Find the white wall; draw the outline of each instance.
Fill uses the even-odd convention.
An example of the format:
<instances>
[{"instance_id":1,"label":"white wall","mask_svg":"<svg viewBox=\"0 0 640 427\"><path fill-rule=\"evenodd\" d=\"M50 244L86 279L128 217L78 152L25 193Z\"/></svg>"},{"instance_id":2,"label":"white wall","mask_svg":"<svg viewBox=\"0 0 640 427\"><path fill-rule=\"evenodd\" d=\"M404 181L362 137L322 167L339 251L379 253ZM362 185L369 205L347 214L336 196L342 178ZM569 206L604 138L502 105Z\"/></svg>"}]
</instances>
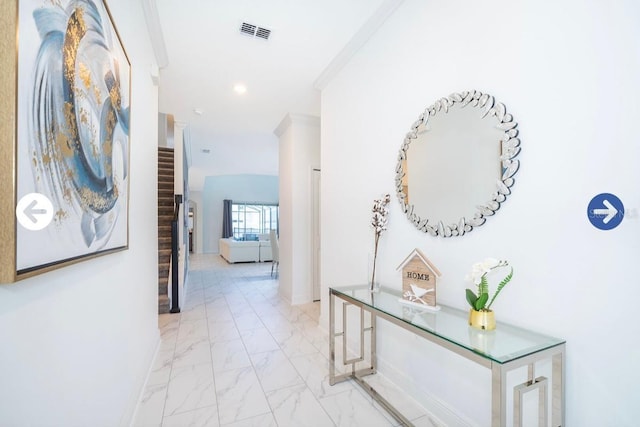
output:
<instances>
[{"instance_id":1,"label":"white wall","mask_svg":"<svg viewBox=\"0 0 640 427\"><path fill-rule=\"evenodd\" d=\"M132 416L159 339L157 324L157 198L156 194L157 122L157 88L153 86L149 73L152 60L150 43L144 35L145 23L140 5L122 0L110 0L109 6L132 63L132 76L130 149L129 250L101 257L8 285L0 285L0 375L2 379L0 390L0 425L69 426L91 425L98 426L128 425Z\"/></svg>"},{"instance_id":2,"label":"white wall","mask_svg":"<svg viewBox=\"0 0 640 427\"><path fill-rule=\"evenodd\" d=\"M279 242L280 254L279 277L279 292L288 301L293 304L312 302L312 229L312 169L319 168L320 156L320 120L314 116L294 114L287 114L275 131L279 138L280 192L280 227Z\"/></svg>"},{"instance_id":3,"label":"white wall","mask_svg":"<svg viewBox=\"0 0 640 427\"><path fill-rule=\"evenodd\" d=\"M184 155L184 133L186 125L184 122L174 122L174 137L173 141L174 155L174 193L182 196L183 203L180 204L179 209L178 218L185 218L187 210L185 201L188 199L188 183L184 180L188 177L185 171L185 166L188 171L188 165ZM179 254L178 259L178 306L180 306L184 300L184 288L186 276L187 260L187 248L184 235L186 230L183 222L178 224L178 240L179 244L178 251ZM170 274L169 281L169 290L173 285L173 274ZM169 292L169 297L172 301L172 292ZM173 264L170 269L177 268Z\"/></svg>"},{"instance_id":4,"label":"white wall","mask_svg":"<svg viewBox=\"0 0 640 427\"><path fill-rule=\"evenodd\" d=\"M322 257L323 298L328 286L366 282L374 234L369 225L372 201L384 193L395 194L394 181L397 154L406 132L424 108L450 92L476 89L495 95L518 120L522 142L521 165L512 194L494 218L462 238L438 239L417 231L402 214L395 196L391 204L389 228L380 243L378 274L382 282L400 288L401 282L395 268L414 247L422 249L443 273L438 290L439 302L466 309L464 278L472 263L488 256L508 258L514 267L514 279L494 305L498 319L567 339L567 426L633 426L640 417L639 324L636 314L640 291L634 271L640 251L640 225L638 218L640 171L636 165L640 154L636 125L640 112L640 50L640 4L634 1L598 2L561 1L554 4L530 0L479 2L464 0L433 2L407 0L322 92ZM431 373L419 387L450 404L463 419L481 426L488 424L489 376L479 367L445 355L425 356L433 347L393 333L393 328L382 328L379 353L389 373L392 364L407 378L409 369L441 363L445 369ZM591 197L603 192L616 193L631 214L617 228L606 232L595 229L587 220L586 209ZM323 320L327 318L327 300L323 299Z\"/></svg>"},{"instance_id":5,"label":"white wall","mask_svg":"<svg viewBox=\"0 0 640 427\"><path fill-rule=\"evenodd\" d=\"M223 199L230 199L237 202L279 204L278 176L258 175L248 175L206 176L202 194L203 204L203 214L200 219L203 227L202 237L204 253L219 253L218 243L222 233Z\"/></svg>"},{"instance_id":6,"label":"white wall","mask_svg":"<svg viewBox=\"0 0 640 427\"><path fill-rule=\"evenodd\" d=\"M278 142L276 136L270 133L216 134L203 133L195 129L188 128L192 151L192 163L189 170L189 185L191 190L203 191L206 177L211 176L250 174L261 175L278 175ZM202 153L203 149L211 150L208 154Z\"/></svg>"}]
</instances>

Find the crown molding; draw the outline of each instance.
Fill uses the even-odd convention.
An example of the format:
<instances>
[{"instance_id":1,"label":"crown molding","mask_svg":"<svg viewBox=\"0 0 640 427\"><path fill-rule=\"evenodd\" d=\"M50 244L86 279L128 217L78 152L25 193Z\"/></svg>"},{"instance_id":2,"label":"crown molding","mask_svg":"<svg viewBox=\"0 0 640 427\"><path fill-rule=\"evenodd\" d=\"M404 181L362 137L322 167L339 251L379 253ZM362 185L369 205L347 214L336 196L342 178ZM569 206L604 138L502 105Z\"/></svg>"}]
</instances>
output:
<instances>
[{"instance_id":1,"label":"crown molding","mask_svg":"<svg viewBox=\"0 0 640 427\"><path fill-rule=\"evenodd\" d=\"M280 138L288 128L294 123L299 124L310 126L320 126L320 119L318 116L303 114L289 113L285 115L285 116L277 127L274 131L274 134Z\"/></svg>"},{"instance_id":2,"label":"crown molding","mask_svg":"<svg viewBox=\"0 0 640 427\"><path fill-rule=\"evenodd\" d=\"M376 12L372 15L328 65L319 76L314 83L314 87L319 90L324 90L329 83L344 67L360 49L378 30L383 24L389 16L391 16L398 7L404 0L384 0Z\"/></svg>"},{"instance_id":3,"label":"crown molding","mask_svg":"<svg viewBox=\"0 0 640 427\"><path fill-rule=\"evenodd\" d=\"M158 68L165 68L169 63L168 55L158 14L156 0L141 0L148 31Z\"/></svg>"}]
</instances>

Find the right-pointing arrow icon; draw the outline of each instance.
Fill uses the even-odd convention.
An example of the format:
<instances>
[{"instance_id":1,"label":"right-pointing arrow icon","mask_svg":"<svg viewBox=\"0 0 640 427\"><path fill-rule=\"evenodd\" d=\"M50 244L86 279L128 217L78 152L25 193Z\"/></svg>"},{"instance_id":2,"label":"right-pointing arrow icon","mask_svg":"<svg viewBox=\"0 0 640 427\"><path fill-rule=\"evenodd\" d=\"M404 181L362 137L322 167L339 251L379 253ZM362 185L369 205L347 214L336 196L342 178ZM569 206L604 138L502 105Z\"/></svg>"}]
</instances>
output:
<instances>
[{"instance_id":1,"label":"right-pointing arrow icon","mask_svg":"<svg viewBox=\"0 0 640 427\"><path fill-rule=\"evenodd\" d=\"M601 193L592 198L587 207L587 214L589 222L595 227L601 230L610 230L617 227L622 221L625 215L625 211L623 203L616 195L609 193Z\"/></svg>"},{"instance_id":2,"label":"right-pointing arrow icon","mask_svg":"<svg viewBox=\"0 0 640 427\"><path fill-rule=\"evenodd\" d=\"M602 202L606 209L594 209L594 215L606 215L602 222L607 225L618 213L618 211L606 198Z\"/></svg>"},{"instance_id":3,"label":"right-pointing arrow icon","mask_svg":"<svg viewBox=\"0 0 640 427\"><path fill-rule=\"evenodd\" d=\"M36 224L38 220L37 219L34 215L37 214L47 214L47 210L45 209L34 209L37 204L37 200L33 200L23 211L26 216L32 221L32 223Z\"/></svg>"}]
</instances>

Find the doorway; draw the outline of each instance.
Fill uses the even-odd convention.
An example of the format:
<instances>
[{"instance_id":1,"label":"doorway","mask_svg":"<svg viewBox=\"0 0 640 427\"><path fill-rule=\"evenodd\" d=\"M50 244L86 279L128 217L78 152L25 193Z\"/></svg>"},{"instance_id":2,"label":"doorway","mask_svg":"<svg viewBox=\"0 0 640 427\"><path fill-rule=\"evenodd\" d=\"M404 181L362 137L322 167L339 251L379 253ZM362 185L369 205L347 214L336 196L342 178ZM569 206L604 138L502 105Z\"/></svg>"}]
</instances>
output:
<instances>
[{"instance_id":1,"label":"doorway","mask_svg":"<svg viewBox=\"0 0 640 427\"><path fill-rule=\"evenodd\" d=\"M188 249L189 253L194 253L196 250L196 244L195 240L196 236L195 230L196 224L196 216L197 206L195 202L189 199L188 206L188 218L187 222L188 236Z\"/></svg>"},{"instance_id":2,"label":"doorway","mask_svg":"<svg viewBox=\"0 0 640 427\"><path fill-rule=\"evenodd\" d=\"M312 297L313 301L319 301L321 298L321 244L320 207L320 200L321 170L313 168L312 173Z\"/></svg>"}]
</instances>

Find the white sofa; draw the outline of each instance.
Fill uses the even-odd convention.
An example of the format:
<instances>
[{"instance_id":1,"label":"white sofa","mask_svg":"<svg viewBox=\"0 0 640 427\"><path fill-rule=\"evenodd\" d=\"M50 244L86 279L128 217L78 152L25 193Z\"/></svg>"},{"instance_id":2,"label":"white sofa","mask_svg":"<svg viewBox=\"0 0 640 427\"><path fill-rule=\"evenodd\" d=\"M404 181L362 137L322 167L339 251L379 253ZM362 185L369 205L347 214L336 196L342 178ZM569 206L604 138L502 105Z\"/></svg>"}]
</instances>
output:
<instances>
[{"instance_id":1,"label":"white sofa","mask_svg":"<svg viewBox=\"0 0 640 427\"><path fill-rule=\"evenodd\" d=\"M247 262L258 262L271 261L272 258L270 242L267 234L267 240L263 240L262 234L259 241L238 241L231 238L221 238L219 241L219 248L220 254L228 263Z\"/></svg>"},{"instance_id":2,"label":"white sofa","mask_svg":"<svg viewBox=\"0 0 640 427\"><path fill-rule=\"evenodd\" d=\"M259 262L259 241L237 241L232 238L221 238L219 241L219 247L221 256L230 263L243 262Z\"/></svg>"}]
</instances>

